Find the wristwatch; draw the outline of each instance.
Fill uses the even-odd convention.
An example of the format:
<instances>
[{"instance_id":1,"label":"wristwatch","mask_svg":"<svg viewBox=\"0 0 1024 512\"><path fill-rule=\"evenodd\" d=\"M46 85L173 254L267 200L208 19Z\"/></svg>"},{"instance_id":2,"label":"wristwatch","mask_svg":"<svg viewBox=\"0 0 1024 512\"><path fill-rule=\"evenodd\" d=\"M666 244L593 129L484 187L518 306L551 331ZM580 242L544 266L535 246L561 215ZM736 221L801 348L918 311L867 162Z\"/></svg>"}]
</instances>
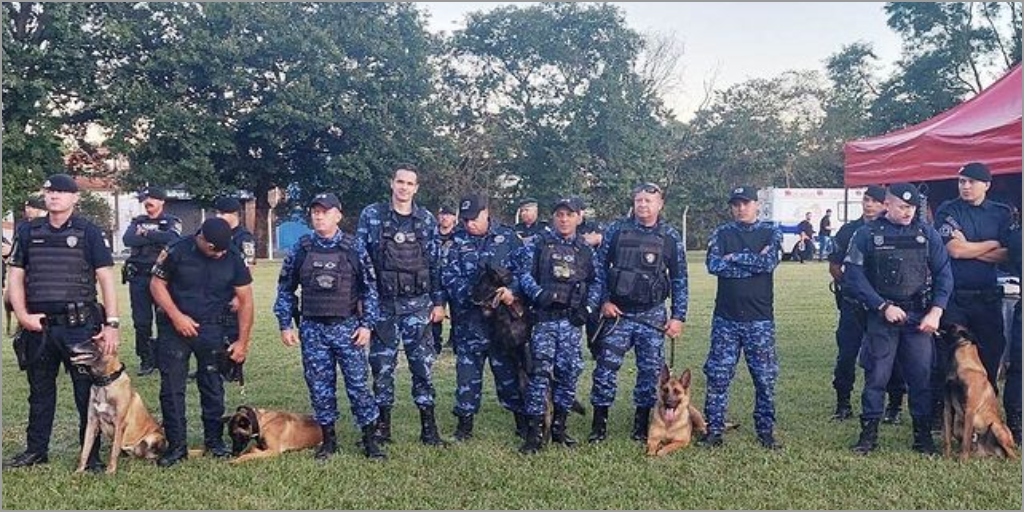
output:
<instances>
[{"instance_id":1,"label":"wristwatch","mask_svg":"<svg viewBox=\"0 0 1024 512\"><path fill-rule=\"evenodd\" d=\"M118 317L108 317L105 322L104 325L116 329L118 329L120 325L120 321Z\"/></svg>"}]
</instances>

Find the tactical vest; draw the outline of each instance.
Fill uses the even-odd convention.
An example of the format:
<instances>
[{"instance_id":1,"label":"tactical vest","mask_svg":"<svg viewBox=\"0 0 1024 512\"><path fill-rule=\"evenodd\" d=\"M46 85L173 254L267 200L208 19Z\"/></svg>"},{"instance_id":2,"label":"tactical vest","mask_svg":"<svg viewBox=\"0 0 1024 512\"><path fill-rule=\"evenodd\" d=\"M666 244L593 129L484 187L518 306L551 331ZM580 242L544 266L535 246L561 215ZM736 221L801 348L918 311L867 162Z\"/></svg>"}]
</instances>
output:
<instances>
[{"instance_id":1,"label":"tactical vest","mask_svg":"<svg viewBox=\"0 0 1024 512\"><path fill-rule=\"evenodd\" d=\"M731 278L719 277L717 281L717 290L715 302L715 315L734 321L751 321L768 320L773 318L773 275L768 273L741 278ZM771 244L773 233L772 229L759 228L749 231L730 229L720 229L718 243L722 254L738 253L745 249L755 254L760 254L763 249Z\"/></svg>"},{"instance_id":2,"label":"tactical vest","mask_svg":"<svg viewBox=\"0 0 1024 512\"><path fill-rule=\"evenodd\" d=\"M668 297L669 285L665 252L666 238L664 231L660 228L652 232L645 232L633 227L627 227L617 233L612 249L611 267L608 274L610 300L620 307L634 308L646 308L662 303Z\"/></svg>"},{"instance_id":3,"label":"tactical vest","mask_svg":"<svg viewBox=\"0 0 1024 512\"><path fill-rule=\"evenodd\" d=\"M916 229L910 233L897 234L895 228L888 224L875 221L871 225L869 242L874 248L865 255L865 267L868 278L878 294L886 299L898 302L910 301L929 291L931 277L928 261L928 241L920 225L915 223Z\"/></svg>"},{"instance_id":4,"label":"tactical vest","mask_svg":"<svg viewBox=\"0 0 1024 512\"><path fill-rule=\"evenodd\" d=\"M87 260L85 251L86 233L78 220L73 217L68 228L59 232L54 232L50 229L46 218L32 220L27 251L29 265L26 274L27 301L31 303L58 303L97 302L95 271Z\"/></svg>"},{"instance_id":5,"label":"tactical vest","mask_svg":"<svg viewBox=\"0 0 1024 512\"><path fill-rule=\"evenodd\" d=\"M534 274L538 285L546 291L553 294L551 309L564 309L580 305L585 300L587 292L587 282L592 271L591 250L578 237L571 246L564 244L552 236L544 236L538 240L538 251Z\"/></svg>"},{"instance_id":6,"label":"tactical vest","mask_svg":"<svg viewBox=\"0 0 1024 512\"><path fill-rule=\"evenodd\" d=\"M328 249L317 246L309 235L302 236L301 243L305 256L299 272L300 283L302 288L301 301L302 315L306 317L327 317L346 318L355 315L357 302L358 267L353 249L347 239L343 239L338 247Z\"/></svg>"},{"instance_id":7,"label":"tactical vest","mask_svg":"<svg viewBox=\"0 0 1024 512\"><path fill-rule=\"evenodd\" d=\"M411 230L402 230L396 222L389 218L382 222L378 257L379 273L379 287L382 297L390 298L397 297L415 297L428 293L430 284L429 264L425 249L426 240L421 239L419 235L423 230L422 220L414 218Z\"/></svg>"}]
</instances>

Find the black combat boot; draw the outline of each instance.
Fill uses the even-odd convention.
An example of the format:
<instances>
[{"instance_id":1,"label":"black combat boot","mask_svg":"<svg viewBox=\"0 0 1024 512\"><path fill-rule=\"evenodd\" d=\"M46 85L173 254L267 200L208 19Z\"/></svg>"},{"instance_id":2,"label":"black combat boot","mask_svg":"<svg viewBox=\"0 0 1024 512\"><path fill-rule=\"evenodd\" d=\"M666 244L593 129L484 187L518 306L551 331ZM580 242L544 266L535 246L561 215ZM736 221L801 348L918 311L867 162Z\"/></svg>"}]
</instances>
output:
<instances>
[{"instance_id":1,"label":"black combat boot","mask_svg":"<svg viewBox=\"0 0 1024 512\"><path fill-rule=\"evenodd\" d=\"M556 408L552 419L551 430L551 442L561 444L570 448L574 447L578 442L567 434L567 424L568 411L560 408Z\"/></svg>"},{"instance_id":2,"label":"black combat boot","mask_svg":"<svg viewBox=\"0 0 1024 512\"><path fill-rule=\"evenodd\" d=\"M13 468L28 467L40 464L48 464L48 456L47 452L35 452L27 450L16 455L3 466Z\"/></svg>"},{"instance_id":3,"label":"black combat boot","mask_svg":"<svg viewBox=\"0 0 1024 512\"><path fill-rule=\"evenodd\" d=\"M315 452L314 459L324 461L335 454L337 450L337 441L334 423L326 425L321 425L323 439L321 444Z\"/></svg>"},{"instance_id":4,"label":"black combat boot","mask_svg":"<svg viewBox=\"0 0 1024 512\"><path fill-rule=\"evenodd\" d=\"M912 417L913 431L913 438L912 449L917 452L928 455L937 453L932 436L931 427L931 418L925 417Z\"/></svg>"},{"instance_id":5,"label":"black combat boot","mask_svg":"<svg viewBox=\"0 0 1024 512\"><path fill-rule=\"evenodd\" d=\"M154 339L150 339L146 348L142 352L140 356L140 368L137 374L139 376L148 376L156 371L155 350L158 341Z\"/></svg>"},{"instance_id":6,"label":"black combat boot","mask_svg":"<svg viewBox=\"0 0 1024 512\"><path fill-rule=\"evenodd\" d=\"M446 446L449 444L440 438L436 424L433 404L419 407L421 427L420 442L429 446Z\"/></svg>"},{"instance_id":7,"label":"black combat boot","mask_svg":"<svg viewBox=\"0 0 1024 512\"><path fill-rule=\"evenodd\" d=\"M183 442L178 444L173 445L158 459L157 464L160 467L169 467L175 465L188 458L188 452L187 447Z\"/></svg>"},{"instance_id":8,"label":"black combat boot","mask_svg":"<svg viewBox=\"0 0 1024 512\"><path fill-rule=\"evenodd\" d=\"M632 440L645 442L647 439L650 420L651 407L636 407L633 428L631 435Z\"/></svg>"},{"instance_id":9,"label":"black combat boot","mask_svg":"<svg viewBox=\"0 0 1024 512\"><path fill-rule=\"evenodd\" d=\"M889 398L888 404L885 410L881 423L889 425L899 425L902 423L901 414L903 398L903 393L891 393L888 398Z\"/></svg>"},{"instance_id":10,"label":"black combat boot","mask_svg":"<svg viewBox=\"0 0 1024 512\"><path fill-rule=\"evenodd\" d=\"M473 414L468 414L470 415L457 416L458 420L455 432L454 433L454 437L456 441L465 441L473 437L472 430L473 432Z\"/></svg>"},{"instance_id":11,"label":"black combat boot","mask_svg":"<svg viewBox=\"0 0 1024 512\"><path fill-rule=\"evenodd\" d=\"M847 392L837 392L837 399L835 411L831 418L832 421L843 421L852 418L853 413L850 398L850 394Z\"/></svg>"},{"instance_id":12,"label":"black combat boot","mask_svg":"<svg viewBox=\"0 0 1024 512\"><path fill-rule=\"evenodd\" d=\"M392 443L391 430L391 414L392 408L387 406L379 406L379 415L376 422L374 434L378 443Z\"/></svg>"},{"instance_id":13,"label":"black combat boot","mask_svg":"<svg viewBox=\"0 0 1024 512\"><path fill-rule=\"evenodd\" d=\"M588 443L596 443L605 440L607 436L607 427L609 407L607 406L595 406L591 432L588 438Z\"/></svg>"},{"instance_id":14,"label":"black combat boot","mask_svg":"<svg viewBox=\"0 0 1024 512\"><path fill-rule=\"evenodd\" d=\"M525 440L527 436L528 426L528 416L524 413L514 413L515 428L515 432L516 436L520 438Z\"/></svg>"},{"instance_id":15,"label":"black combat boot","mask_svg":"<svg viewBox=\"0 0 1024 512\"><path fill-rule=\"evenodd\" d=\"M866 455L877 448L877 444L879 419L867 419L861 418L861 432L857 443L850 448L855 454L862 455Z\"/></svg>"},{"instance_id":16,"label":"black combat boot","mask_svg":"<svg viewBox=\"0 0 1024 512\"><path fill-rule=\"evenodd\" d=\"M542 446L542 429L541 425L543 421L543 416L527 416L527 429L524 442L519 448L519 452L526 455L535 454L541 450Z\"/></svg>"},{"instance_id":17,"label":"black combat boot","mask_svg":"<svg viewBox=\"0 0 1024 512\"><path fill-rule=\"evenodd\" d=\"M759 443L765 448L769 450L782 450L782 444L778 442L774 436L772 431L766 431L764 432L759 432L757 436Z\"/></svg>"},{"instance_id":18,"label":"black combat boot","mask_svg":"<svg viewBox=\"0 0 1024 512\"><path fill-rule=\"evenodd\" d=\"M386 458L385 454L381 449L377 442L376 434L376 427L374 423L371 423L362 427L362 443L365 456L372 460L381 460Z\"/></svg>"}]
</instances>

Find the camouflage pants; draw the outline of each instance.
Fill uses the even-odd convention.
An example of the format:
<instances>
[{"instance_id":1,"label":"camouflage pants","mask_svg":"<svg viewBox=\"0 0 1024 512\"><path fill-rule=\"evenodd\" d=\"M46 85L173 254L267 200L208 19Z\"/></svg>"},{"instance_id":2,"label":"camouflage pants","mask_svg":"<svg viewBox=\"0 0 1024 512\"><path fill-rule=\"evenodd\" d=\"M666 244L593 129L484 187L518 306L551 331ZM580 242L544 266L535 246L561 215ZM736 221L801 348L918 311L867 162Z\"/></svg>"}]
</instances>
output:
<instances>
[{"instance_id":1,"label":"camouflage pants","mask_svg":"<svg viewBox=\"0 0 1024 512\"><path fill-rule=\"evenodd\" d=\"M707 381L707 392L705 411L709 433L722 434L725 428L725 416L728 408L729 386L734 376L741 349L746 360L755 387L755 405L753 415L756 432L761 433L771 433L774 428L775 418L774 391L779 369L775 345L775 326L772 320L738 322L725 319L716 315L713 319L709 353L704 368Z\"/></svg>"},{"instance_id":2,"label":"camouflage pants","mask_svg":"<svg viewBox=\"0 0 1024 512\"><path fill-rule=\"evenodd\" d=\"M408 314L388 316L378 323L370 343L369 360L373 376L373 388L377 407L390 407L395 403L394 388L394 377L397 361L399 342L403 346L412 376L412 396L416 406L433 406L435 393L432 381L432 367L436 358L429 321L429 308Z\"/></svg>"},{"instance_id":3,"label":"camouflage pants","mask_svg":"<svg viewBox=\"0 0 1024 512\"><path fill-rule=\"evenodd\" d=\"M482 316L473 312L461 312L453 324L453 345L456 357L456 384L454 415L461 416L476 414L480 408L484 362L488 361L494 378L498 400L502 407L515 413L520 413L523 409L523 401L519 384L519 374L516 355L489 341L488 327Z\"/></svg>"},{"instance_id":4,"label":"camouflage pants","mask_svg":"<svg viewBox=\"0 0 1024 512\"><path fill-rule=\"evenodd\" d=\"M364 349L356 346L352 339L357 327L357 319L351 318L341 323L325 324L304 319L300 327L303 368L315 419L321 425L333 424L338 418L336 390L337 384L337 368L340 364L351 409L356 426L361 427L376 421L378 410L369 388L367 358Z\"/></svg>"},{"instance_id":5,"label":"camouflage pants","mask_svg":"<svg viewBox=\"0 0 1024 512\"><path fill-rule=\"evenodd\" d=\"M553 321L541 322L534 326L530 345L532 364L529 373L529 384L527 389L525 413L529 415L539 416L544 414L548 389L553 386L552 394L555 407L567 410L572 406L579 377L583 370L583 364L581 348L582 336L580 327L573 326L567 319Z\"/></svg>"},{"instance_id":6,"label":"camouflage pants","mask_svg":"<svg viewBox=\"0 0 1024 512\"><path fill-rule=\"evenodd\" d=\"M633 397L635 407L653 407L656 401L656 389L659 372L664 360L664 334L657 329L666 324L666 312L664 306L660 305L644 312L621 317L617 322L613 319L604 319L605 324L598 336L597 358L590 401L595 406L612 406L617 390L617 374L623 363L625 355L630 348L634 348L638 372Z\"/></svg>"}]
</instances>

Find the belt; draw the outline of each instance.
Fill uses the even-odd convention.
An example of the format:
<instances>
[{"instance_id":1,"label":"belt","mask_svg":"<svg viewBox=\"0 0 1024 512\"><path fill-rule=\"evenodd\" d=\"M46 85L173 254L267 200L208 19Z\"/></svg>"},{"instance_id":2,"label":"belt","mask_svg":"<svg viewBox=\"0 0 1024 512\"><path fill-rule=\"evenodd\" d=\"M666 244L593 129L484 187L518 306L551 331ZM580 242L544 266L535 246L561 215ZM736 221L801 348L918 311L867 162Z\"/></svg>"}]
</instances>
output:
<instances>
[{"instance_id":1,"label":"belt","mask_svg":"<svg viewBox=\"0 0 1024 512\"><path fill-rule=\"evenodd\" d=\"M324 317L302 316L303 320L309 321L325 325L336 325L341 324L353 317L352 316L344 317Z\"/></svg>"},{"instance_id":2,"label":"belt","mask_svg":"<svg viewBox=\"0 0 1024 512\"><path fill-rule=\"evenodd\" d=\"M541 322L566 319L569 317L570 309L547 309L545 310L535 310L536 320Z\"/></svg>"}]
</instances>

